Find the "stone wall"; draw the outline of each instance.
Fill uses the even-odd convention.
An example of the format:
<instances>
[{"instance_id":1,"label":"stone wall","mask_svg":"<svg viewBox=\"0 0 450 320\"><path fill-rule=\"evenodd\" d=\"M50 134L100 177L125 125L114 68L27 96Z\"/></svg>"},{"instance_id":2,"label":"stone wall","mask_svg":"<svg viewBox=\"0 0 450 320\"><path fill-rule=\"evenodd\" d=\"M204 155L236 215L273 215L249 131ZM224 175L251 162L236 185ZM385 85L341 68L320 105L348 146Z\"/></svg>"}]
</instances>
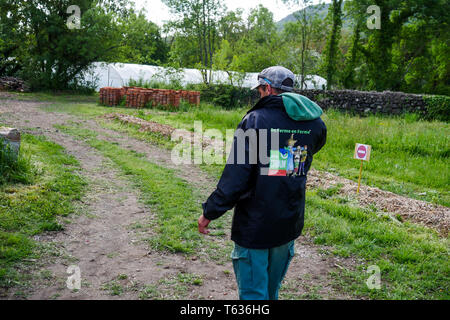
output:
<instances>
[{"instance_id":1,"label":"stone wall","mask_svg":"<svg viewBox=\"0 0 450 320\"><path fill-rule=\"evenodd\" d=\"M377 113L397 115L407 112L423 114L426 110L426 104L421 95L403 93L401 92L392 92L388 91L382 92L371 92L347 90L335 90L331 91L321 90L295 90L296 92L305 96L319 104L325 110L330 108L334 108L343 111L348 111L360 114L373 114Z\"/></svg>"}]
</instances>

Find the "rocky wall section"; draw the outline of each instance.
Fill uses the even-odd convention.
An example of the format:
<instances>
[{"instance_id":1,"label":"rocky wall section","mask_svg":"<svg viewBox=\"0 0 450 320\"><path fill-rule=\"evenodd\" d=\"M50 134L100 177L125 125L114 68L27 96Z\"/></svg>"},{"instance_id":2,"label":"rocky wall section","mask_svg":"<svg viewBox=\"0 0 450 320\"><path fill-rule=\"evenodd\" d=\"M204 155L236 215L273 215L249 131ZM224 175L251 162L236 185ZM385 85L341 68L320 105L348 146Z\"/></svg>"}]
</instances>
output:
<instances>
[{"instance_id":1,"label":"rocky wall section","mask_svg":"<svg viewBox=\"0 0 450 320\"><path fill-rule=\"evenodd\" d=\"M371 92L347 90L335 90L331 91L321 90L296 90L294 91L305 96L319 104L324 110L332 108L343 111L347 111L359 114L373 114L378 113L395 115L409 112L423 114L427 110L425 101L421 95L403 93L401 92L392 92L388 91L382 92Z\"/></svg>"}]
</instances>

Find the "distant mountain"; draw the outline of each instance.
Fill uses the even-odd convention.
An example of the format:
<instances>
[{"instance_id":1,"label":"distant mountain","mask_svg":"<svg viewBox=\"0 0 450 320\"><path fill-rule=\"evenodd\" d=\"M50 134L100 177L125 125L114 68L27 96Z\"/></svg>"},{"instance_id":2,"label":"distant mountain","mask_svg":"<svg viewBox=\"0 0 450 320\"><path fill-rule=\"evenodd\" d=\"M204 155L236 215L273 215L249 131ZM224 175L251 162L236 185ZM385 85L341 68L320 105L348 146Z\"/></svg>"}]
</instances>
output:
<instances>
[{"instance_id":1,"label":"distant mountain","mask_svg":"<svg viewBox=\"0 0 450 320\"><path fill-rule=\"evenodd\" d=\"M321 19L325 19L328 13L329 7L332 5L329 3L325 4L319 5L313 5L309 6L305 9L300 10L295 13L300 13L304 10L308 11L307 12L307 16L313 12L317 12L319 16ZM282 28L287 22L295 22L296 20L294 13L292 13L284 18L277 22L278 27Z\"/></svg>"},{"instance_id":2,"label":"distant mountain","mask_svg":"<svg viewBox=\"0 0 450 320\"><path fill-rule=\"evenodd\" d=\"M328 13L329 9L332 4L330 3L326 3L324 4L312 5L307 7L307 8L300 10L296 12L298 14L302 13L303 10L307 10L307 16L311 15L313 13L317 13L320 19L325 19ZM295 22L296 20L295 15L294 17L295 12L278 21L277 24L279 30L282 30L285 24L289 22ZM344 11L343 24L343 29L349 29L350 27L350 23L349 19L345 17L345 13Z\"/></svg>"}]
</instances>

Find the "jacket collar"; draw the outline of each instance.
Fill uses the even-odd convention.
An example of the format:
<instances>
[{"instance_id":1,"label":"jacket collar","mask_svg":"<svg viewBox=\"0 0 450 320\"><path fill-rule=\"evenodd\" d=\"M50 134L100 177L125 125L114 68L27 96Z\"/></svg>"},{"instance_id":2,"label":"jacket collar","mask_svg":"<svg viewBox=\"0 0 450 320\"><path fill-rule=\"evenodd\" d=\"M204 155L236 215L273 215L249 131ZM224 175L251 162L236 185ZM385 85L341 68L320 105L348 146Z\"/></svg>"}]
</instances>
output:
<instances>
[{"instance_id":1,"label":"jacket collar","mask_svg":"<svg viewBox=\"0 0 450 320\"><path fill-rule=\"evenodd\" d=\"M259 100L254 107L250 109L247 113L247 114L255 110L267 107L279 107L283 105L283 101L281 96L271 95L264 97Z\"/></svg>"}]
</instances>

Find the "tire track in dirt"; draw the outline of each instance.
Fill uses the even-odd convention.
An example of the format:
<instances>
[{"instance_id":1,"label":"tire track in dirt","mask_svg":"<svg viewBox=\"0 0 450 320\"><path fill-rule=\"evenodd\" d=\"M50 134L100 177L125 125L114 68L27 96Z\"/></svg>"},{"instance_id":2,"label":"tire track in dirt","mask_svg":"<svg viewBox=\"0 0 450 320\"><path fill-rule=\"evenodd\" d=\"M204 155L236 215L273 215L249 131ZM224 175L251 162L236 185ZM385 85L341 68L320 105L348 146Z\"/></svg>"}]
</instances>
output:
<instances>
[{"instance_id":1,"label":"tire track in dirt","mask_svg":"<svg viewBox=\"0 0 450 320\"><path fill-rule=\"evenodd\" d=\"M84 143L58 131L52 125L78 122L82 127L100 133L98 138L118 143L120 147L144 153L149 161L176 170L179 176L197 188L206 198L214 188L216 182L197 167L184 165L180 167L172 163L168 151L112 130L101 128L95 120L82 120L77 117L65 114L44 112L38 108L49 103L5 99L0 101L0 117L5 123L34 134L43 134L51 140L65 147L67 151L78 159L83 170L82 174L90 180L92 189L85 200L85 210L90 214L71 217L73 221L65 227L65 232L42 235L40 240L58 244L64 253L73 257L76 265L80 266L83 281L81 290L75 293L66 288L68 259L61 259L44 267L54 275L51 279L37 281L29 298L34 299L137 299L148 285L164 293L151 293L149 298L224 299L236 299L237 295L231 260L220 266L212 261L176 254L172 254L149 251L148 246L139 241L139 234L130 228L133 223L145 221L154 217L152 212L139 202L139 194L114 168L111 163L95 150ZM348 299L352 297L338 291L332 286L329 272L343 267L353 269L355 265L363 262L352 259L343 259L326 254L326 247L313 245L305 236L297 240L296 253L286 276L286 289L296 297L306 296L313 287L321 297L328 299ZM180 274L199 274L203 280L203 286L191 286L177 296L177 289L172 288L170 283ZM126 290L119 296L111 296L104 285L118 284ZM118 275L126 275L127 279L118 279ZM164 285L160 284L163 279L170 279Z\"/></svg>"}]
</instances>

